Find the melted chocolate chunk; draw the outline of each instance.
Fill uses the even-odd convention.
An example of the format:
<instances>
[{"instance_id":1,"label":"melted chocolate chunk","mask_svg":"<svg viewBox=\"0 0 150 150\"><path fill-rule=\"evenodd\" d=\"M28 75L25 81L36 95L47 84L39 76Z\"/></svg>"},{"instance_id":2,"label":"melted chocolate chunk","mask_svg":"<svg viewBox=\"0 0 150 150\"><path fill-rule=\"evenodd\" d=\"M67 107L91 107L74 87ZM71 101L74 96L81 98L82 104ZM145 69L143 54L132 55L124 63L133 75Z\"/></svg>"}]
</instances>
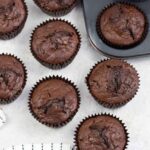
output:
<instances>
[{"instance_id":1,"label":"melted chocolate chunk","mask_svg":"<svg viewBox=\"0 0 150 150\"><path fill-rule=\"evenodd\" d=\"M133 40L136 38L134 34L134 32L131 27L129 23L129 21L130 20L126 19L126 22L125 29L123 29L128 31L130 35Z\"/></svg>"},{"instance_id":2,"label":"melted chocolate chunk","mask_svg":"<svg viewBox=\"0 0 150 150\"><path fill-rule=\"evenodd\" d=\"M50 50L54 51L63 49L69 47L69 45L71 45L72 38L71 40L71 37L75 34L71 33L70 33L66 31L60 31L52 33L45 37L45 39L43 39L43 40L40 44L38 48L39 52L44 53L42 54L46 54L48 53L47 48L50 52Z\"/></svg>"},{"instance_id":3,"label":"melted chocolate chunk","mask_svg":"<svg viewBox=\"0 0 150 150\"><path fill-rule=\"evenodd\" d=\"M59 49L60 48L68 45L69 43L70 45L70 39L73 35L74 34L66 31L59 31L57 32L52 33L45 38L48 39L49 39L50 48L54 49L55 50Z\"/></svg>"},{"instance_id":4,"label":"melted chocolate chunk","mask_svg":"<svg viewBox=\"0 0 150 150\"><path fill-rule=\"evenodd\" d=\"M122 82L121 76L121 72L123 71L121 66L107 66L110 70L109 78L110 76L109 81L107 87L108 91L113 92L111 93L116 93L117 94L121 86Z\"/></svg>"},{"instance_id":5,"label":"melted chocolate chunk","mask_svg":"<svg viewBox=\"0 0 150 150\"><path fill-rule=\"evenodd\" d=\"M19 76L20 78L21 74L19 74L13 70L11 69L0 69L0 83L5 83L6 86L10 86L9 85L12 81L16 81Z\"/></svg>"},{"instance_id":6,"label":"melted chocolate chunk","mask_svg":"<svg viewBox=\"0 0 150 150\"><path fill-rule=\"evenodd\" d=\"M121 6L122 5L118 5L118 13L114 14L112 14L112 17L111 15L109 19L110 23L114 24L118 22L122 16L123 14L123 10Z\"/></svg>"},{"instance_id":7,"label":"melted chocolate chunk","mask_svg":"<svg viewBox=\"0 0 150 150\"><path fill-rule=\"evenodd\" d=\"M123 26L122 26L121 30L123 31L121 32L126 32L127 31L133 40L136 38L134 34L134 32L131 27L130 25L129 18L124 16L124 12L122 6L120 5L118 5L118 14L116 14L110 17L110 23L115 24L117 24L117 22L121 21L122 18L124 18L125 25Z\"/></svg>"},{"instance_id":8,"label":"melted chocolate chunk","mask_svg":"<svg viewBox=\"0 0 150 150\"><path fill-rule=\"evenodd\" d=\"M57 99L49 99L46 104L45 104L42 106L38 108L43 109L44 113L45 114L49 114L59 112L63 112L64 114L65 110L65 99L64 98L60 99L56 98Z\"/></svg>"},{"instance_id":9,"label":"melted chocolate chunk","mask_svg":"<svg viewBox=\"0 0 150 150\"><path fill-rule=\"evenodd\" d=\"M107 127L103 127L103 128L97 125L93 125L89 127L91 128L90 129L97 133L98 137L97 135L98 140L100 140L99 144L103 144L102 143L107 147L105 148L109 148L112 146L109 146L113 144L110 144L108 138L106 134L106 131L109 129Z\"/></svg>"},{"instance_id":10,"label":"melted chocolate chunk","mask_svg":"<svg viewBox=\"0 0 150 150\"><path fill-rule=\"evenodd\" d=\"M121 4L116 5L118 6L119 12L121 14L125 13L124 12L123 8Z\"/></svg>"}]
</instances>

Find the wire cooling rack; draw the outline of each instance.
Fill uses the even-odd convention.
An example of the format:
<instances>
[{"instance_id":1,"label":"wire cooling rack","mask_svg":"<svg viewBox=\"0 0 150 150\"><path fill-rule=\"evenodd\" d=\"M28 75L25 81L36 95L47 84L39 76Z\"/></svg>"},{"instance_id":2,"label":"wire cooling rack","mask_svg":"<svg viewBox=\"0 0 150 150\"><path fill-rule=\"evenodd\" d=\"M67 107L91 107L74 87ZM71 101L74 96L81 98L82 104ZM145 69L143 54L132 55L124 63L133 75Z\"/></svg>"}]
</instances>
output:
<instances>
[{"instance_id":1,"label":"wire cooling rack","mask_svg":"<svg viewBox=\"0 0 150 150\"><path fill-rule=\"evenodd\" d=\"M4 150L72 150L73 149L70 145L61 143L58 144L52 143L48 144L29 144L25 145L23 144L15 146L13 145L7 148L2 149Z\"/></svg>"}]
</instances>

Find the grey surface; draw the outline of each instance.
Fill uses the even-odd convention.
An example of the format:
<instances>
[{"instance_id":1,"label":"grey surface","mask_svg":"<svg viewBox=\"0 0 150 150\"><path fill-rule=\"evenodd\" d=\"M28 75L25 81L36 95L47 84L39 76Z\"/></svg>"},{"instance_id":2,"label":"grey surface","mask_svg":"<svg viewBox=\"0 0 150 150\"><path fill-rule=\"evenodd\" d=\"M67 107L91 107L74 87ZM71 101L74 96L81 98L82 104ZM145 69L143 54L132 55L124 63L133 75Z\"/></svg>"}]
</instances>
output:
<instances>
[{"instance_id":1,"label":"grey surface","mask_svg":"<svg viewBox=\"0 0 150 150\"><path fill-rule=\"evenodd\" d=\"M122 57L137 56L141 55L150 54L150 30L145 40L140 44L139 45L129 49L116 49L109 46L104 43L99 37L96 30L96 23L97 17L104 7L110 4L110 3L117 2L117 0L83 0L83 4L85 20L89 39L94 47L95 47L100 51L106 55L118 57ZM145 2L131 2L134 4L138 6L144 11L150 21L150 0L146 0Z\"/></svg>"}]
</instances>

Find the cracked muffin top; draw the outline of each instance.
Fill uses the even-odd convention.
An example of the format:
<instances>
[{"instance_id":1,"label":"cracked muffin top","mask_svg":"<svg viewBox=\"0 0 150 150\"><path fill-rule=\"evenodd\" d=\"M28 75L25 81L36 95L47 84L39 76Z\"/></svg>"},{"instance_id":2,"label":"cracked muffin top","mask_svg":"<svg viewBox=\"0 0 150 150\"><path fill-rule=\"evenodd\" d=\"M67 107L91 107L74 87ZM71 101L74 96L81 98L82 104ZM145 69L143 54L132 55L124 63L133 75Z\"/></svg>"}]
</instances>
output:
<instances>
[{"instance_id":1,"label":"cracked muffin top","mask_svg":"<svg viewBox=\"0 0 150 150\"><path fill-rule=\"evenodd\" d=\"M30 105L31 109L38 120L43 123L46 124L51 125L49 126L57 125L59 126L60 124L68 122L70 118L74 116L78 108L79 101L77 92L75 88L72 84L65 81L66 80L60 79L55 78L53 79L48 79L39 83L32 92L30 100Z\"/></svg>"},{"instance_id":2,"label":"cracked muffin top","mask_svg":"<svg viewBox=\"0 0 150 150\"><path fill-rule=\"evenodd\" d=\"M127 47L133 45L135 45L142 41L145 35L146 35L147 25L147 20L145 16L142 11L137 8L136 6L128 4L121 3L117 3L115 4L110 6L103 11L98 19L98 29L102 38L105 41L109 44L113 46Z\"/></svg>"},{"instance_id":3,"label":"cracked muffin top","mask_svg":"<svg viewBox=\"0 0 150 150\"><path fill-rule=\"evenodd\" d=\"M35 0L39 5L47 10L51 11L55 11L68 8L68 7L72 6L75 2L77 0Z\"/></svg>"},{"instance_id":4,"label":"cracked muffin top","mask_svg":"<svg viewBox=\"0 0 150 150\"><path fill-rule=\"evenodd\" d=\"M123 61L124 60L114 59L108 59L110 60L103 61L97 64L92 70L87 79L88 86L91 93L97 101L104 105L104 106L111 107L115 107L120 106L126 103L133 98L137 91L139 86L139 79L137 71L129 64Z\"/></svg>"},{"instance_id":5,"label":"cracked muffin top","mask_svg":"<svg viewBox=\"0 0 150 150\"><path fill-rule=\"evenodd\" d=\"M0 55L0 99L5 100L5 99L7 100L11 99L17 95L21 92L24 86L25 82L25 72L24 67L21 62L14 57L15 56L7 55Z\"/></svg>"},{"instance_id":6,"label":"cracked muffin top","mask_svg":"<svg viewBox=\"0 0 150 150\"><path fill-rule=\"evenodd\" d=\"M25 8L25 5L23 0L0 0L0 34L12 32L14 30L15 30L23 24L27 16L27 12Z\"/></svg>"},{"instance_id":7,"label":"cracked muffin top","mask_svg":"<svg viewBox=\"0 0 150 150\"><path fill-rule=\"evenodd\" d=\"M32 51L34 55L38 60L43 62L49 65L50 64L55 65L59 64L63 64L75 56L75 55L79 49L80 42L79 35L74 27L70 24L64 21L58 20L53 20L45 23L36 29L33 34L31 43Z\"/></svg>"},{"instance_id":8,"label":"cracked muffin top","mask_svg":"<svg viewBox=\"0 0 150 150\"><path fill-rule=\"evenodd\" d=\"M77 132L76 139L78 150L124 150L127 144L127 134L123 124L117 119L111 116L103 115L96 115L98 116L91 117L83 121L80 126Z\"/></svg>"}]
</instances>

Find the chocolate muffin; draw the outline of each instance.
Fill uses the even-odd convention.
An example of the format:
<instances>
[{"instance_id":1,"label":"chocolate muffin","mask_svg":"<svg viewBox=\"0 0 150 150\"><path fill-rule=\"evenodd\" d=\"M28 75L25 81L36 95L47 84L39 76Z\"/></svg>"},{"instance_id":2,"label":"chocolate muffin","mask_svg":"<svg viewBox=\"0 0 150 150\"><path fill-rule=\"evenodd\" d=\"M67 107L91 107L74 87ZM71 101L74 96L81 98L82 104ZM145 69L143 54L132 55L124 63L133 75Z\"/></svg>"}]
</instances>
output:
<instances>
[{"instance_id":1,"label":"chocolate muffin","mask_svg":"<svg viewBox=\"0 0 150 150\"><path fill-rule=\"evenodd\" d=\"M59 69L66 66L67 65L73 60L79 50L80 46L80 36L78 32L75 27L68 22L67 21L59 20L50 20L45 22L36 28L33 33L31 39L31 50L36 59L44 65L50 68L55 69Z\"/></svg>"},{"instance_id":2,"label":"chocolate muffin","mask_svg":"<svg viewBox=\"0 0 150 150\"><path fill-rule=\"evenodd\" d=\"M130 4L124 3L120 3L120 2L111 5L105 8L100 14L100 15L97 20L97 29L100 36L103 41L107 44L113 47L118 48L130 48L137 45L138 44L143 41L147 34L148 28L147 18L143 12L142 10L141 10L136 6Z\"/></svg>"},{"instance_id":3,"label":"chocolate muffin","mask_svg":"<svg viewBox=\"0 0 150 150\"><path fill-rule=\"evenodd\" d=\"M75 6L77 2L77 0L34 0L35 3L40 7L42 11L50 15L61 16L59 15L64 15L70 12Z\"/></svg>"},{"instance_id":4,"label":"chocolate muffin","mask_svg":"<svg viewBox=\"0 0 150 150\"><path fill-rule=\"evenodd\" d=\"M5 54L1 54L0 57L0 103L3 104L9 103L17 98L21 93L25 85L26 81L26 70L22 62L17 58L11 55Z\"/></svg>"},{"instance_id":5,"label":"chocolate muffin","mask_svg":"<svg viewBox=\"0 0 150 150\"><path fill-rule=\"evenodd\" d=\"M14 37L19 33L20 33L23 28L27 18L27 8L25 2L22 0L0 0L0 39L9 39Z\"/></svg>"},{"instance_id":6,"label":"chocolate muffin","mask_svg":"<svg viewBox=\"0 0 150 150\"><path fill-rule=\"evenodd\" d=\"M95 99L100 103L106 107L114 108L117 107L121 106L125 104L131 100L133 98L137 91L139 86L139 79L137 71L129 64L123 61L124 60L114 59L110 59L105 61L100 62L94 66L87 78L87 84L90 92Z\"/></svg>"},{"instance_id":7,"label":"chocolate muffin","mask_svg":"<svg viewBox=\"0 0 150 150\"><path fill-rule=\"evenodd\" d=\"M80 101L79 93L78 90L74 84L70 81L61 77L56 76L58 77L53 76L53 77L46 78L41 81L35 85L35 86L31 92L30 96L29 105L30 110L33 116L41 123L51 127L59 127L63 126L71 120L75 115L79 107Z\"/></svg>"},{"instance_id":8,"label":"chocolate muffin","mask_svg":"<svg viewBox=\"0 0 150 150\"><path fill-rule=\"evenodd\" d=\"M84 120L79 126L76 132L75 138L76 140L76 145L78 150L125 150L125 149L127 146L128 139L128 135L123 123L118 119L112 116L108 115L95 115Z\"/></svg>"}]
</instances>

